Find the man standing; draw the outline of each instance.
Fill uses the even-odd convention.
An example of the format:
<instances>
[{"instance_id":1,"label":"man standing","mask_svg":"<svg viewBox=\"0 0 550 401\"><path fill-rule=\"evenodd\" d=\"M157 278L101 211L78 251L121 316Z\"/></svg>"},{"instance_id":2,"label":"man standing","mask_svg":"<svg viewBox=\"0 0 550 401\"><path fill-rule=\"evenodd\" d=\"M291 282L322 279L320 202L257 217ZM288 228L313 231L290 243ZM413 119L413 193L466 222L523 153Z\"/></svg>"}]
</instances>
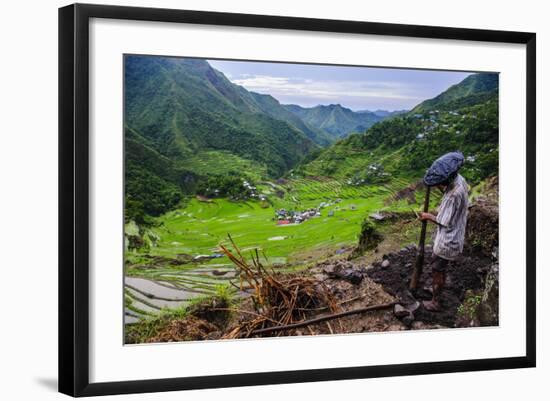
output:
<instances>
[{"instance_id":1,"label":"man standing","mask_svg":"<svg viewBox=\"0 0 550 401\"><path fill-rule=\"evenodd\" d=\"M442 156L434 162L424 177L424 183L428 186L436 186L442 190L443 196L436 216L432 214L423 212L420 215L420 219L430 221L437 225L437 230L434 242L431 264L432 270L432 300L423 302L424 306L427 310L434 311L440 310L439 299L442 289L445 283L447 269L450 263L458 258L463 249L468 210L468 186L465 179L457 172L464 163L464 158L461 152L452 152Z\"/></svg>"}]
</instances>

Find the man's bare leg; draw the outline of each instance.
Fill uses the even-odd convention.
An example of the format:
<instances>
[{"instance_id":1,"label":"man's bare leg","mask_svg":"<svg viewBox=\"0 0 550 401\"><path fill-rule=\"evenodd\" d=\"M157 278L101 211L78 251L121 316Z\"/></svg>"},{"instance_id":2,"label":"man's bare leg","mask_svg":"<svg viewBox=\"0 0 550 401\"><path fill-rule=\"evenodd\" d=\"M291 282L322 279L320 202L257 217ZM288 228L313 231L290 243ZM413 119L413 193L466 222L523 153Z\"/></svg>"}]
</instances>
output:
<instances>
[{"instance_id":1,"label":"man's bare leg","mask_svg":"<svg viewBox=\"0 0 550 401\"><path fill-rule=\"evenodd\" d=\"M432 277L432 292L433 296L431 301L423 301L424 308L430 311L440 311L439 298L442 290L445 283L445 272L434 271Z\"/></svg>"}]
</instances>

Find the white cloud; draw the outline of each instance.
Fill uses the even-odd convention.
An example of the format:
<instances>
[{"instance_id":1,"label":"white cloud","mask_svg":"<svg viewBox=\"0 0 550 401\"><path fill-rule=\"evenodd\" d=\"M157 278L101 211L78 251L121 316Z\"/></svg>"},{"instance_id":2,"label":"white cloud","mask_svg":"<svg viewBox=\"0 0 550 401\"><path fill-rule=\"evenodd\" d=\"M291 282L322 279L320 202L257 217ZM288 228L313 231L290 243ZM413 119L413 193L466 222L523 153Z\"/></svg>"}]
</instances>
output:
<instances>
[{"instance_id":1,"label":"white cloud","mask_svg":"<svg viewBox=\"0 0 550 401\"><path fill-rule=\"evenodd\" d=\"M300 94L300 96L319 100L320 101L332 101L343 97L348 98L363 98L412 100L417 101L423 99L417 95L413 90L414 88L400 82L382 82L378 81L374 82L360 81L318 81L310 79L301 79L263 75L255 75L247 74L231 81L252 91L271 94L276 98Z\"/></svg>"}]
</instances>

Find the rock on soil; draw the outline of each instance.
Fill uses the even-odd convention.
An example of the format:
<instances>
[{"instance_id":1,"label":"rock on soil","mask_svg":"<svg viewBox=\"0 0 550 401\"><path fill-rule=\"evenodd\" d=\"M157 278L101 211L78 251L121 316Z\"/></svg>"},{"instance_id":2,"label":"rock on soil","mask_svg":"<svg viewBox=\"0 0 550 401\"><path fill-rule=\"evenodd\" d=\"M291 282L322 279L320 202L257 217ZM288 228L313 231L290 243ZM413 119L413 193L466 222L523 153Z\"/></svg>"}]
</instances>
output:
<instances>
[{"instance_id":1,"label":"rock on soil","mask_svg":"<svg viewBox=\"0 0 550 401\"><path fill-rule=\"evenodd\" d=\"M408 316L410 312L403 306L399 304L396 304L394 307L394 315L399 318L402 318Z\"/></svg>"},{"instance_id":2,"label":"rock on soil","mask_svg":"<svg viewBox=\"0 0 550 401\"><path fill-rule=\"evenodd\" d=\"M459 260L454 262L448 269L447 282L441 294L441 301L442 310L438 312L429 312L421 306L414 312L414 321L421 321L430 325L439 325L447 327L454 327L457 309L463 300L466 290L471 289L476 290L484 287L484 279L491 264L491 260L487 257L466 255ZM384 261L375 262L366 274L375 282L381 284L385 291L397 298L404 306L413 304L418 301L431 299L431 293L423 288L431 287L432 281L431 276L432 272L429 262L431 258L431 248L427 246L423 272L421 276L416 294L412 294L408 289L413 264L416 257L416 249L412 247L407 247L398 252L385 255ZM386 267L381 267L386 260L390 264Z\"/></svg>"},{"instance_id":3,"label":"rock on soil","mask_svg":"<svg viewBox=\"0 0 550 401\"><path fill-rule=\"evenodd\" d=\"M329 278L346 280L353 284L359 284L363 280L365 271L367 270L363 267L359 268L354 267L352 263L348 261L337 261L333 264L329 263L327 264L320 264L321 270L317 269L312 271L314 274L316 270L317 271L327 275Z\"/></svg>"}]
</instances>

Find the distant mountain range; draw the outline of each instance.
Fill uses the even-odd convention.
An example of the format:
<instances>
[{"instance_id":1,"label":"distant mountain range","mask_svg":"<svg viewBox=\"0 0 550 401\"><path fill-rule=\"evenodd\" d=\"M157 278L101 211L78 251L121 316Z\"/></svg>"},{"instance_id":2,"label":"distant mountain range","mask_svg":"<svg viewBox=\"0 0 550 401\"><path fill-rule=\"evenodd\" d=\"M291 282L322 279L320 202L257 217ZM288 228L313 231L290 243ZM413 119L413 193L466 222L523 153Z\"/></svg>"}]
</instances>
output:
<instances>
[{"instance_id":1,"label":"distant mountain range","mask_svg":"<svg viewBox=\"0 0 550 401\"><path fill-rule=\"evenodd\" d=\"M205 149L226 150L244 158L258 161L266 165L271 174L280 175L301 160L308 153L318 148L318 144L327 144L330 140L324 132L308 126L285 109L273 97L254 94L232 83L222 73L212 68L205 60L144 56L125 56L125 125L134 132L135 136L143 137L142 145L151 147L159 153L176 161L187 158Z\"/></svg>"},{"instance_id":2,"label":"distant mountain range","mask_svg":"<svg viewBox=\"0 0 550 401\"><path fill-rule=\"evenodd\" d=\"M149 215L159 215L179 202L183 193L191 193L210 176L239 175L278 178L297 166L322 164L325 156L348 144L362 142L361 150L370 149L376 139L389 150L412 142L421 126L414 116L436 110L453 110L494 101L498 94L498 74L474 74L436 97L421 103L411 111L353 111L338 104L324 105L308 108L295 105L282 105L273 96L251 92L231 82L220 72L212 68L205 60L167 57L130 55L124 59L125 93L124 102L126 193L127 206ZM321 174L329 174L322 168L311 168Z\"/></svg>"},{"instance_id":3,"label":"distant mountain range","mask_svg":"<svg viewBox=\"0 0 550 401\"><path fill-rule=\"evenodd\" d=\"M334 139L340 139L352 133L363 132L377 122L402 112L393 112L382 110L378 110L374 112L366 110L355 112L338 104L320 105L309 108L305 108L298 105L289 104L283 106L288 110L300 118L309 125L325 131Z\"/></svg>"},{"instance_id":4,"label":"distant mountain range","mask_svg":"<svg viewBox=\"0 0 550 401\"><path fill-rule=\"evenodd\" d=\"M246 165L273 177L279 177L306 158L351 132L362 131L384 117L373 113L355 113L338 105L317 108L318 119L303 118L293 107L283 106L273 96L251 92L231 82L220 72L212 68L206 60L166 57L128 55L124 61L125 90L124 105L126 176L126 192L130 200L150 214L158 214L176 204L182 191L190 193L207 173L227 174L232 171L236 174ZM203 165L207 157L209 166Z\"/></svg>"},{"instance_id":5,"label":"distant mountain range","mask_svg":"<svg viewBox=\"0 0 550 401\"><path fill-rule=\"evenodd\" d=\"M365 110L359 110L355 112L358 113L372 113L380 117L386 118L389 117L395 116L406 113L409 111L407 110L394 110L396 111L378 110L373 111Z\"/></svg>"},{"instance_id":6,"label":"distant mountain range","mask_svg":"<svg viewBox=\"0 0 550 401\"><path fill-rule=\"evenodd\" d=\"M472 75L433 98L422 102L410 111L379 122L361 134L354 134L322 150L316 158L300 165L294 171L296 175L337 177L353 184L377 183L396 178L418 179L434 159L448 151L461 150L466 157L466 163L462 171L471 184L489 176L498 174L499 94L499 74L481 73Z\"/></svg>"}]
</instances>

